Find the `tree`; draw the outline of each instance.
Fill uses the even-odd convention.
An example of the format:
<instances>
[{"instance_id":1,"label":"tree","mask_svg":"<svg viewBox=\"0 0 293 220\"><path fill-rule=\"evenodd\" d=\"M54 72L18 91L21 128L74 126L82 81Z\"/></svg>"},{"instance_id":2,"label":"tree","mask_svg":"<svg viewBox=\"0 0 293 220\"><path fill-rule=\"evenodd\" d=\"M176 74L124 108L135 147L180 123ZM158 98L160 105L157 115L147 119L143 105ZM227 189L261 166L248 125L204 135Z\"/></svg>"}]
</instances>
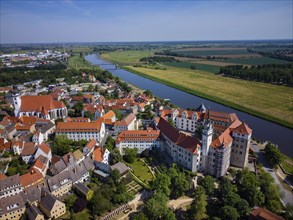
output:
<instances>
[{"instance_id":1,"label":"tree","mask_svg":"<svg viewBox=\"0 0 293 220\"><path fill-rule=\"evenodd\" d=\"M87 92L93 92L94 91L94 87L91 83L87 88Z\"/></svg>"},{"instance_id":2,"label":"tree","mask_svg":"<svg viewBox=\"0 0 293 220\"><path fill-rule=\"evenodd\" d=\"M113 110L112 110L115 114L117 120L122 120L122 116L120 112L118 111L120 110L115 109Z\"/></svg>"},{"instance_id":3,"label":"tree","mask_svg":"<svg viewBox=\"0 0 293 220\"><path fill-rule=\"evenodd\" d=\"M138 155L138 149L136 148L130 149L132 148L126 148L123 157L124 160L129 163L133 163L137 157Z\"/></svg>"},{"instance_id":4,"label":"tree","mask_svg":"<svg viewBox=\"0 0 293 220\"><path fill-rule=\"evenodd\" d=\"M68 139L69 138L65 135L56 135L54 139L53 146L52 144L52 149L53 153L58 155L61 156L62 156L67 153L70 152L71 148L72 140Z\"/></svg>"},{"instance_id":5,"label":"tree","mask_svg":"<svg viewBox=\"0 0 293 220\"><path fill-rule=\"evenodd\" d=\"M219 212L222 219L229 220L235 220L239 219L240 216L239 215L236 209L232 207L227 205L227 206L222 207Z\"/></svg>"},{"instance_id":6,"label":"tree","mask_svg":"<svg viewBox=\"0 0 293 220\"><path fill-rule=\"evenodd\" d=\"M92 214L100 216L101 215L106 211L110 211L112 207L112 206L111 202L107 199L103 197L99 191L98 189L94 194L91 200L90 205L91 210Z\"/></svg>"},{"instance_id":7,"label":"tree","mask_svg":"<svg viewBox=\"0 0 293 220\"><path fill-rule=\"evenodd\" d=\"M265 155L266 158L269 163L275 167L276 167L283 161L284 157L280 151L277 147L270 143L268 143L265 147L264 151Z\"/></svg>"},{"instance_id":8,"label":"tree","mask_svg":"<svg viewBox=\"0 0 293 220\"><path fill-rule=\"evenodd\" d=\"M193 201L188 212L189 216L192 218L199 219L197 220L203 219L207 217L206 211L207 201L206 202L207 198L204 188L202 186L198 186L195 191L195 196Z\"/></svg>"},{"instance_id":9,"label":"tree","mask_svg":"<svg viewBox=\"0 0 293 220\"><path fill-rule=\"evenodd\" d=\"M153 97L153 96L152 92L148 89L143 92L146 96Z\"/></svg>"},{"instance_id":10,"label":"tree","mask_svg":"<svg viewBox=\"0 0 293 220\"><path fill-rule=\"evenodd\" d=\"M66 199L65 198L65 202L67 210L71 210L70 209L73 205L77 198L77 196L73 193L69 195L68 195Z\"/></svg>"},{"instance_id":11,"label":"tree","mask_svg":"<svg viewBox=\"0 0 293 220\"><path fill-rule=\"evenodd\" d=\"M187 181L185 173L180 171L177 167L173 165L168 171L168 173L167 173L170 178L171 182L170 188L172 197L177 198L185 194L183 193L188 190L189 184L189 182Z\"/></svg>"},{"instance_id":12,"label":"tree","mask_svg":"<svg viewBox=\"0 0 293 220\"><path fill-rule=\"evenodd\" d=\"M162 219L166 219L167 220L169 216L172 220L174 219L167 206L168 198L166 195L160 192L157 192L152 198L148 200L145 206L145 210L144 211L150 220Z\"/></svg>"},{"instance_id":13,"label":"tree","mask_svg":"<svg viewBox=\"0 0 293 220\"><path fill-rule=\"evenodd\" d=\"M174 123L171 117L170 119L169 117L168 122L171 126L174 126Z\"/></svg>"},{"instance_id":14,"label":"tree","mask_svg":"<svg viewBox=\"0 0 293 220\"><path fill-rule=\"evenodd\" d=\"M114 149L115 147L115 141L112 136L109 136L106 141L105 146L111 153Z\"/></svg>"},{"instance_id":15,"label":"tree","mask_svg":"<svg viewBox=\"0 0 293 220\"><path fill-rule=\"evenodd\" d=\"M89 120L93 121L95 117L94 115L95 114L90 111L86 111L84 114L85 117L91 119Z\"/></svg>"},{"instance_id":16,"label":"tree","mask_svg":"<svg viewBox=\"0 0 293 220\"><path fill-rule=\"evenodd\" d=\"M212 196L214 194L215 190L215 179L211 176L207 175L209 176L205 176L205 178L201 181L200 185L204 188L206 193L208 196Z\"/></svg>"},{"instance_id":17,"label":"tree","mask_svg":"<svg viewBox=\"0 0 293 220\"><path fill-rule=\"evenodd\" d=\"M239 199L236 203L234 207L236 208L241 218L245 218L250 210L250 208L248 202L244 199Z\"/></svg>"},{"instance_id":18,"label":"tree","mask_svg":"<svg viewBox=\"0 0 293 220\"><path fill-rule=\"evenodd\" d=\"M142 212L138 213L140 214L135 214L132 218L132 220L148 220L147 216Z\"/></svg>"},{"instance_id":19,"label":"tree","mask_svg":"<svg viewBox=\"0 0 293 220\"><path fill-rule=\"evenodd\" d=\"M152 182L151 186L154 191L162 193L168 197L169 197L170 193L170 189L169 189L171 182L170 177L168 175L161 173L159 174L158 174L157 178Z\"/></svg>"},{"instance_id":20,"label":"tree","mask_svg":"<svg viewBox=\"0 0 293 220\"><path fill-rule=\"evenodd\" d=\"M82 116L81 115L81 113L83 109L83 103L80 101L78 101L73 107L74 111L74 115L78 117Z\"/></svg>"},{"instance_id":21,"label":"tree","mask_svg":"<svg viewBox=\"0 0 293 220\"><path fill-rule=\"evenodd\" d=\"M117 149L115 149L111 152L110 157L110 164L113 165L117 163L122 161L122 155L121 155L119 150Z\"/></svg>"}]
</instances>

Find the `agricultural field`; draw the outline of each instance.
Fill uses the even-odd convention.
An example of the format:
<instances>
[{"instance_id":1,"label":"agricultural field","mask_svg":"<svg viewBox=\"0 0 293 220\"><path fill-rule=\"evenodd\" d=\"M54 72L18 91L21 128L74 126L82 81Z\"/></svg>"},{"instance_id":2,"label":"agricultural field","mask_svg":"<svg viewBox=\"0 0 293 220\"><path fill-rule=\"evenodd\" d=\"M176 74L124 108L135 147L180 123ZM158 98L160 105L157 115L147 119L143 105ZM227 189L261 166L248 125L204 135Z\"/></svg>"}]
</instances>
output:
<instances>
[{"instance_id":1,"label":"agricultural field","mask_svg":"<svg viewBox=\"0 0 293 220\"><path fill-rule=\"evenodd\" d=\"M212 65L202 64L198 63L184 62L166 62L162 65L173 67L184 68L190 68L192 65L196 67L197 70L205 71L213 73L219 73L220 69L220 66Z\"/></svg>"},{"instance_id":2,"label":"agricultural field","mask_svg":"<svg viewBox=\"0 0 293 220\"><path fill-rule=\"evenodd\" d=\"M174 52L180 55L187 56L214 56L231 57L235 56L239 57L254 56L260 56L257 54L248 52L246 48L220 48L214 47L216 48L190 48L179 50L174 50L170 52Z\"/></svg>"},{"instance_id":3,"label":"agricultural field","mask_svg":"<svg viewBox=\"0 0 293 220\"><path fill-rule=\"evenodd\" d=\"M255 65L272 64L286 64L290 63L290 61L280 60L282 59L277 59L266 57L257 57L253 58L243 58L239 59L235 58L231 58L224 60L220 60L219 62L229 63L238 64L243 65L241 64L251 65Z\"/></svg>"},{"instance_id":4,"label":"agricultural field","mask_svg":"<svg viewBox=\"0 0 293 220\"><path fill-rule=\"evenodd\" d=\"M138 63L141 58L148 57L153 55L153 51L147 50L137 50L139 51L133 50L128 50L126 51L117 51L106 53L101 54L101 58L112 62L118 64L124 64L133 65L137 63Z\"/></svg>"},{"instance_id":5,"label":"agricultural field","mask_svg":"<svg viewBox=\"0 0 293 220\"><path fill-rule=\"evenodd\" d=\"M279 123L293 128L293 120L292 115L293 109L291 108L293 88L268 84L264 83L237 79L230 78L217 75L204 71L187 69L187 68L168 67L167 70L159 70L128 66L125 68L137 74L151 79L176 88L188 92L235 108Z\"/></svg>"}]
</instances>

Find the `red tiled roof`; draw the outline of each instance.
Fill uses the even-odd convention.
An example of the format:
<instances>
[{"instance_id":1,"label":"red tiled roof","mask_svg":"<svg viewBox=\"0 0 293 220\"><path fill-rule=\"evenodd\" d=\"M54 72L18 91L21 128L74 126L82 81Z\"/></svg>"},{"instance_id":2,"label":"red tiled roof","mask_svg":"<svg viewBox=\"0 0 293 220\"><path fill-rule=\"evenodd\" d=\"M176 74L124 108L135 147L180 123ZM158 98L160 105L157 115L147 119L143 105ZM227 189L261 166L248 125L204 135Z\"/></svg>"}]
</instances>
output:
<instances>
[{"instance_id":1,"label":"red tiled roof","mask_svg":"<svg viewBox=\"0 0 293 220\"><path fill-rule=\"evenodd\" d=\"M93 152L93 156L92 156L94 161L101 162L103 161L103 156L105 151L104 148L100 147L96 147L94 151Z\"/></svg>"},{"instance_id":2,"label":"red tiled roof","mask_svg":"<svg viewBox=\"0 0 293 220\"><path fill-rule=\"evenodd\" d=\"M7 176L1 173L0 174L0 180L2 180L6 178Z\"/></svg>"},{"instance_id":3,"label":"red tiled roof","mask_svg":"<svg viewBox=\"0 0 293 220\"><path fill-rule=\"evenodd\" d=\"M155 141L159 138L160 134L160 131L152 130L148 129L150 130L134 130L122 131L118 136L116 140L117 143L124 142L124 141L128 142L135 141Z\"/></svg>"},{"instance_id":4,"label":"red tiled roof","mask_svg":"<svg viewBox=\"0 0 293 220\"><path fill-rule=\"evenodd\" d=\"M30 186L28 185L33 185L43 180L44 179L42 174L39 172L35 170L31 170L31 172L24 174L20 176L20 182L23 187Z\"/></svg>"},{"instance_id":5,"label":"red tiled roof","mask_svg":"<svg viewBox=\"0 0 293 220\"><path fill-rule=\"evenodd\" d=\"M130 114L124 119L120 121L115 122L114 126L127 126L136 119L136 116L132 113Z\"/></svg>"},{"instance_id":6,"label":"red tiled roof","mask_svg":"<svg viewBox=\"0 0 293 220\"><path fill-rule=\"evenodd\" d=\"M95 139L90 140L88 143L87 143L85 147L89 149L90 150L95 147L96 143L97 143Z\"/></svg>"},{"instance_id":7,"label":"red tiled roof","mask_svg":"<svg viewBox=\"0 0 293 220\"><path fill-rule=\"evenodd\" d=\"M237 116L235 113L215 112L217 111L208 110L208 111L205 115L205 117L210 119L214 121L222 121L226 123L231 123L239 118Z\"/></svg>"},{"instance_id":8,"label":"red tiled roof","mask_svg":"<svg viewBox=\"0 0 293 220\"><path fill-rule=\"evenodd\" d=\"M88 104L84 106L84 111L89 111L93 113L95 113L97 111L102 112L103 108L102 105L94 104Z\"/></svg>"},{"instance_id":9,"label":"red tiled roof","mask_svg":"<svg viewBox=\"0 0 293 220\"><path fill-rule=\"evenodd\" d=\"M21 111L26 112L33 112L31 111L41 112L42 109L39 109L43 107L48 111L56 108L61 108L65 107L64 103L61 101L57 101L53 100L52 96L48 95L43 95L45 96L22 96L21 99Z\"/></svg>"},{"instance_id":10,"label":"red tiled roof","mask_svg":"<svg viewBox=\"0 0 293 220\"><path fill-rule=\"evenodd\" d=\"M8 91L12 91L13 89L10 87L0 87L0 92Z\"/></svg>"},{"instance_id":11,"label":"red tiled roof","mask_svg":"<svg viewBox=\"0 0 293 220\"><path fill-rule=\"evenodd\" d=\"M251 129L243 122L242 124L232 131L234 132L245 135L250 135L252 133L252 129Z\"/></svg>"},{"instance_id":12,"label":"red tiled roof","mask_svg":"<svg viewBox=\"0 0 293 220\"><path fill-rule=\"evenodd\" d=\"M24 156L33 155L36 151L35 143L31 142L28 142L24 144L24 147L22 151L22 155Z\"/></svg>"},{"instance_id":13,"label":"red tiled roof","mask_svg":"<svg viewBox=\"0 0 293 220\"><path fill-rule=\"evenodd\" d=\"M40 145L38 145L38 149L39 148L45 153L48 155L50 153L51 149L47 144L43 143Z\"/></svg>"},{"instance_id":14,"label":"red tiled roof","mask_svg":"<svg viewBox=\"0 0 293 220\"><path fill-rule=\"evenodd\" d=\"M187 135L180 132L175 128L168 123L165 119L161 117L159 123L157 127L158 127L163 134L169 138L172 142L181 147L193 153L193 154L197 154L197 150L201 145L200 141L192 137Z\"/></svg>"},{"instance_id":15,"label":"red tiled roof","mask_svg":"<svg viewBox=\"0 0 293 220\"><path fill-rule=\"evenodd\" d=\"M36 123L37 119L36 117L32 116L21 116L19 119L19 120L22 124L31 125Z\"/></svg>"},{"instance_id":16,"label":"red tiled roof","mask_svg":"<svg viewBox=\"0 0 293 220\"><path fill-rule=\"evenodd\" d=\"M263 208L255 207L250 213L250 215L248 219L251 220L284 220L283 218Z\"/></svg>"},{"instance_id":17,"label":"red tiled roof","mask_svg":"<svg viewBox=\"0 0 293 220\"><path fill-rule=\"evenodd\" d=\"M100 131L102 122L101 120L97 120L93 122L60 122L58 123L56 131L59 132L95 132Z\"/></svg>"}]
</instances>

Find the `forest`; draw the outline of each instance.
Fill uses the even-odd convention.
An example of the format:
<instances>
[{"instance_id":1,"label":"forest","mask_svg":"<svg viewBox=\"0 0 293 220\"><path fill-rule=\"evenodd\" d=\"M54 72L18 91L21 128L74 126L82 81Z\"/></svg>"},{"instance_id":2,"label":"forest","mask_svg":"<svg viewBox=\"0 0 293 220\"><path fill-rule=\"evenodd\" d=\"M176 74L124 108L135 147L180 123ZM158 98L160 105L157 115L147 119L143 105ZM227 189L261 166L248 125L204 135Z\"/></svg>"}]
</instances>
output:
<instances>
[{"instance_id":1,"label":"forest","mask_svg":"<svg viewBox=\"0 0 293 220\"><path fill-rule=\"evenodd\" d=\"M279 84L283 85L292 86L293 84L293 64L265 64L267 65L263 65L251 66L250 68L246 66L241 65L237 65L221 67L220 72L218 73L231 77L243 79L259 81L269 83Z\"/></svg>"}]
</instances>

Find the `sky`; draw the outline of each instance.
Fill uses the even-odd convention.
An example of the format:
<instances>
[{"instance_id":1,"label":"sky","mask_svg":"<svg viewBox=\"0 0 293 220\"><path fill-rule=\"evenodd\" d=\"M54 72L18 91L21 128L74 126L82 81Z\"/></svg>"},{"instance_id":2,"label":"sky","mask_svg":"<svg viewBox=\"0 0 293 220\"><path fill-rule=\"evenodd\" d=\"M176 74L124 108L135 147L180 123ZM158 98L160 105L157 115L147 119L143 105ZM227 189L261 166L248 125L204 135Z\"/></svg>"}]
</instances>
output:
<instances>
[{"instance_id":1,"label":"sky","mask_svg":"<svg viewBox=\"0 0 293 220\"><path fill-rule=\"evenodd\" d=\"M268 39L293 39L292 21L293 5L293 0L251 0L218 1L206 0L198 1L194 0L186 1L161 1L151 0L139 1L131 0L109 1L63 0L54 1L48 0L19 1L7 0L0 0L0 43L46 43L69 42L119 42L142 41L172 41L223 40L245 40Z\"/></svg>"}]
</instances>

